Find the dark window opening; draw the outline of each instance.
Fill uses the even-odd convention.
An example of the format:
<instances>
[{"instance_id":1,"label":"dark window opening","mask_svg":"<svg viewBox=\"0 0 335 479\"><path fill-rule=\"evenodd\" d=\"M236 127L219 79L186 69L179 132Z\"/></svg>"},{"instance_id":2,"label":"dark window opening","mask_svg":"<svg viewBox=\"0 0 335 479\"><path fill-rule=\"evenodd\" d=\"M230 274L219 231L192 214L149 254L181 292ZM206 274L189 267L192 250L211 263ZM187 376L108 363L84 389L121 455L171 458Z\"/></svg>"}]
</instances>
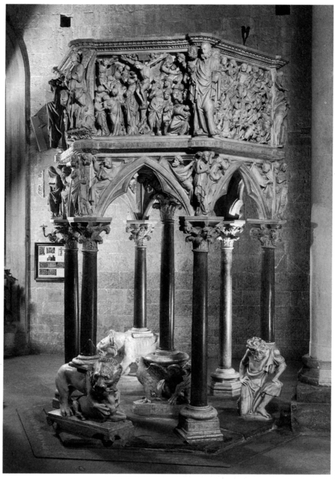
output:
<instances>
[{"instance_id":1,"label":"dark window opening","mask_svg":"<svg viewBox=\"0 0 335 479\"><path fill-rule=\"evenodd\" d=\"M60 15L60 27L64 28L69 27L71 27L71 17L68 17L64 15Z\"/></svg>"},{"instance_id":2,"label":"dark window opening","mask_svg":"<svg viewBox=\"0 0 335 479\"><path fill-rule=\"evenodd\" d=\"M275 14L278 15L290 15L290 5L276 5L275 8Z\"/></svg>"}]
</instances>

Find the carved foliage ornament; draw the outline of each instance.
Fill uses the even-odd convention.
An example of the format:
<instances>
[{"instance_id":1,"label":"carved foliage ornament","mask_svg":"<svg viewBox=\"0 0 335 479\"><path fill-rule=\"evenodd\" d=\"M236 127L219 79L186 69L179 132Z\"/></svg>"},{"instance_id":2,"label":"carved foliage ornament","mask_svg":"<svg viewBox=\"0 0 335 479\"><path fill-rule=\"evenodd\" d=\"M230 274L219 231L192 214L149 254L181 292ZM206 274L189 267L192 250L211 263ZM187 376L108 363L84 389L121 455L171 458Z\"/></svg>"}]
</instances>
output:
<instances>
[{"instance_id":1,"label":"carved foliage ornament","mask_svg":"<svg viewBox=\"0 0 335 479\"><path fill-rule=\"evenodd\" d=\"M109 45L113 53L108 54L103 44L85 47L85 40L79 48L73 46L66 61L58 68L54 68L54 77L49 83L54 95L54 100L48 104L50 144L56 144L65 149L68 141L91 136L104 137L116 136L155 135L176 136L185 135L215 137L273 146L281 146L285 143L286 121L288 108L287 91L284 84L282 72L276 70L285 63L243 51L234 56L234 51L218 41L214 48L212 39L204 38L196 42L184 42L182 46L176 41L174 46L163 42L160 51L156 51L158 46L152 41L145 50L138 42L138 49L126 54L117 51L117 45Z\"/></svg>"},{"instance_id":2,"label":"carved foliage ornament","mask_svg":"<svg viewBox=\"0 0 335 479\"><path fill-rule=\"evenodd\" d=\"M280 234L280 230L282 226L279 224L260 224L250 229L250 236L254 239L258 239L261 243L262 247L269 248L275 248L278 243L282 241Z\"/></svg>"}]
</instances>

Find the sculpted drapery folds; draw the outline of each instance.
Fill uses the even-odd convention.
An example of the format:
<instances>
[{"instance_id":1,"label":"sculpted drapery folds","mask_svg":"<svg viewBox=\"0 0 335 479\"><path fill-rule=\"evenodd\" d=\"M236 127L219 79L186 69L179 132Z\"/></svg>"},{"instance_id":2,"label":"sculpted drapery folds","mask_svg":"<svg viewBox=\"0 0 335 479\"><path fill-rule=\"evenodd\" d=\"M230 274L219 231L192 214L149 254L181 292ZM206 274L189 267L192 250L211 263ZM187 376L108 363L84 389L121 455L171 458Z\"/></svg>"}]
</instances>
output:
<instances>
[{"instance_id":1,"label":"sculpted drapery folds","mask_svg":"<svg viewBox=\"0 0 335 479\"><path fill-rule=\"evenodd\" d=\"M283 73L276 70L285 62L259 65L256 58L240 60L222 49L222 43L206 40L195 43L190 40L189 44L164 51L164 48L136 52L136 48L130 53L108 53L88 48L73 48L63 66L53 68L58 77L49 82L54 94L54 101L48 104L50 145L64 147L66 136L69 131L77 129L86 129L93 135L101 136L166 135L183 135L215 137L281 147L285 141L286 121L288 106L286 96L287 90L283 86Z\"/></svg>"},{"instance_id":2,"label":"sculpted drapery folds","mask_svg":"<svg viewBox=\"0 0 335 479\"><path fill-rule=\"evenodd\" d=\"M133 189L143 178L143 171L129 165L148 155L148 170L153 171L161 184L159 189L177 198L189 214L213 216L227 200L220 198L220 194L229 196L230 180L240 172L248 194L256 201L260 219L282 220L287 202L287 170L281 148L284 143L288 105L283 75L279 70L286 62L279 57L271 56L224 42L208 35L201 34L179 38L140 40L74 40L67 56L59 67L54 67L55 76L50 82L55 101L48 103L50 144L65 152L57 154L60 165L49 171L50 186L49 205L52 217L85 216L104 213L110 196L126 193L134 196L128 200L132 203L138 201ZM119 173L125 168L124 182ZM230 210L225 203L225 214ZM162 153L167 159L160 161Z\"/></svg>"},{"instance_id":3,"label":"sculpted drapery folds","mask_svg":"<svg viewBox=\"0 0 335 479\"><path fill-rule=\"evenodd\" d=\"M283 385L279 378L286 368L286 363L280 352L273 343L267 343L258 337L254 337L247 340L247 349L240 363L241 396L239 400L239 405L240 415L247 420L272 420L271 415L266 411L265 406L275 397L279 396Z\"/></svg>"}]
</instances>

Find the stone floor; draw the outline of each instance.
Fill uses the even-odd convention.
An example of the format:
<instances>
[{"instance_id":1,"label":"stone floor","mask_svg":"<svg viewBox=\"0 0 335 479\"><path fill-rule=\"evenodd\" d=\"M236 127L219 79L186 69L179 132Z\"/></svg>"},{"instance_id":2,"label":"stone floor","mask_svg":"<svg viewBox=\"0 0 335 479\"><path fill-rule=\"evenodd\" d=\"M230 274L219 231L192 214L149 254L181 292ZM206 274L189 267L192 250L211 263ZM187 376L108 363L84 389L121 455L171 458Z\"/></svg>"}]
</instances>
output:
<instances>
[{"instance_id":1,"label":"stone floor","mask_svg":"<svg viewBox=\"0 0 335 479\"><path fill-rule=\"evenodd\" d=\"M56 435L54 429L46 422L46 413L52 410L52 400L55 391L54 380L58 367L64 362L61 355L34 355L4 359L3 457L3 473L78 474L105 474L235 474L330 474L330 437L326 435L304 435L293 432L290 427L290 401L294 389L299 363L291 363L281 378L284 385L282 395L271 403L271 412L274 418L274 423L245 422L238 416L235 401L209 396L208 401L218 409L223 442L199 446L191 446L184 443L173 431L177 423L177 418L161 418L137 416L132 411L133 401L141 397L142 390L136 378L126 377L119 382L123 407L134 425L134 438L124 447L118 446L106 447L99 441L83 441L68 434ZM210 371L216 364L209 364Z\"/></svg>"}]
</instances>

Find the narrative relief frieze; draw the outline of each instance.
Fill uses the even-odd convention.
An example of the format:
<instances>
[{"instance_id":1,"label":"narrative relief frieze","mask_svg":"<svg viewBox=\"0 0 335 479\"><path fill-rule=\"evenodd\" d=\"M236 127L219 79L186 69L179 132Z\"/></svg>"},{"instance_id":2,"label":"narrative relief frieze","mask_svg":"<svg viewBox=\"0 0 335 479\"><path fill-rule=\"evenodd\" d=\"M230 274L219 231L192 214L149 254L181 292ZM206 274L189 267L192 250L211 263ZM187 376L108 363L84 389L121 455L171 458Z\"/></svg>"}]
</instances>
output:
<instances>
[{"instance_id":1,"label":"narrative relief frieze","mask_svg":"<svg viewBox=\"0 0 335 479\"><path fill-rule=\"evenodd\" d=\"M278 70L285 62L276 61L255 61L256 53L240 52L234 56L234 48L224 49L215 41L199 38L197 43L190 41L183 46L178 45L157 51L153 43L145 50L106 51L100 41L98 49L88 41L89 49L84 41L74 45L62 65L53 69L54 77L49 82L55 98L47 105L50 147L66 149L72 139L87 138L148 136L161 136L172 138L183 136L216 138L274 147L283 147L286 136L286 122L288 109L287 92L283 79L283 72Z\"/></svg>"}]
</instances>

